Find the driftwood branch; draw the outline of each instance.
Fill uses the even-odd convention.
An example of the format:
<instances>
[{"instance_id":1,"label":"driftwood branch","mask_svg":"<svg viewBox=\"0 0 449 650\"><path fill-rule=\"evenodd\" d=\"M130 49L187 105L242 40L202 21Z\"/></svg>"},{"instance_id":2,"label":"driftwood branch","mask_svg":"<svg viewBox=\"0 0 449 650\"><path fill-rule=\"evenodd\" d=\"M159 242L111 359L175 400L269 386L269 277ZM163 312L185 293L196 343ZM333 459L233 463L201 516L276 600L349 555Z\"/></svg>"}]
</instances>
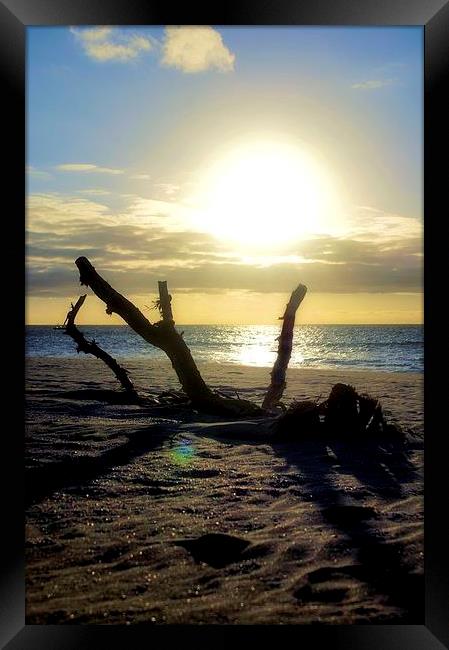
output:
<instances>
[{"instance_id":1,"label":"driftwood branch","mask_svg":"<svg viewBox=\"0 0 449 650\"><path fill-rule=\"evenodd\" d=\"M286 386L286 372L291 355L292 350L293 332L296 312L299 306L306 295L307 289L304 285L300 284L292 293L288 304L282 318L283 322L279 341L277 357L271 372L271 382L263 401L262 407L267 410L272 409L278 405Z\"/></svg>"},{"instance_id":2,"label":"driftwood branch","mask_svg":"<svg viewBox=\"0 0 449 650\"><path fill-rule=\"evenodd\" d=\"M80 283L90 287L93 291L107 306L106 313L110 314L116 313L138 334L147 342L163 350L169 357L185 392L190 397L207 397L212 395L212 391L208 388L201 376L191 355L190 351L182 338L175 329L161 326L163 321L153 324L144 316L136 306L110 286L97 272L87 258L81 257L75 261L80 273Z\"/></svg>"},{"instance_id":3,"label":"driftwood branch","mask_svg":"<svg viewBox=\"0 0 449 650\"><path fill-rule=\"evenodd\" d=\"M171 305L171 295L169 295L166 281L158 281L159 295L159 309L162 316L163 321L167 324L174 326L174 322Z\"/></svg>"},{"instance_id":4,"label":"driftwood branch","mask_svg":"<svg viewBox=\"0 0 449 650\"><path fill-rule=\"evenodd\" d=\"M68 313L65 322L65 334L69 335L74 340L77 345L77 353L81 352L92 355L101 360L111 369L118 380L127 393L136 397L138 396L126 370L118 364L116 360L96 344L94 340L90 342L86 339L82 332L75 326L75 319L87 296L82 294L74 306L73 303L71 309Z\"/></svg>"},{"instance_id":5,"label":"driftwood branch","mask_svg":"<svg viewBox=\"0 0 449 650\"><path fill-rule=\"evenodd\" d=\"M84 303L87 296L87 294L80 296L78 300L75 305L71 304L71 308L66 317L64 324L66 328L74 325L75 319L80 309Z\"/></svg>"},{"instance_id":6,"label":"driftwood branch","mask_svg":"<svg viewBox=\"0 0 449 650\"><path fill-rule=\"evenodd\" d=\"M110 286L98 273L86 257L80 257L75 262L79 270L81 284L89 286L93 291L106 305L107 314L116 313L138 334L147 342L165 352L170 360L184 391L194 405L206 411L215 413L238 416L260 414L262 410L255 404L248 401L221 397L210 389L202 378L189 349L181 335L175 329L172 311L166 282L159 283L159 309L162 315L162 320L153 324L144 316L136 306Z\"/></svg>"},{"instance_id":7,"label":"driftwood branch","mask_svg":"<svg viewBox=\"0 0 449 650\"><path fill-rule=\"evenodd\" d=\"M96 295L107 304L107 313L116 312L139 334L149 343L161 349L168 355L184 389L184 393L171 392L159 395L158 405L166 403L188 404L208 412L238 418L240 422L213 423L205 428L200 424L196 427L226 437L240 437L278 441L292 440L309 435L316 435L346 437L386 434L402 440L403 434L395 425L386 423L378 400L368 395L358 394L352 386L337 383L326 400L293 402L283 414L274 417L273 408L278 404L286 385L286 372L291 355L294 323L297 310L308 290L304 285L299 285L292 294L284 312L277 357L271 373L271 382L261 408L250 401L230 398L210 389L203 380L187 346L175 328L167 282L159 282L159 299L156 303L163 319L152 325L133 304L109 285L96 271L85 256L76 260L80 273L81 283L90 286ZM123 368L93 341L89 343L75 325L75 319L85 300L83 294L68 313L62 329L76 341L78 352L90 353L104 361L113 371L125 389L127 395L135 395L134 388ZM243 421L258 416L262 418Z\"/></svg>"}]
</instances>

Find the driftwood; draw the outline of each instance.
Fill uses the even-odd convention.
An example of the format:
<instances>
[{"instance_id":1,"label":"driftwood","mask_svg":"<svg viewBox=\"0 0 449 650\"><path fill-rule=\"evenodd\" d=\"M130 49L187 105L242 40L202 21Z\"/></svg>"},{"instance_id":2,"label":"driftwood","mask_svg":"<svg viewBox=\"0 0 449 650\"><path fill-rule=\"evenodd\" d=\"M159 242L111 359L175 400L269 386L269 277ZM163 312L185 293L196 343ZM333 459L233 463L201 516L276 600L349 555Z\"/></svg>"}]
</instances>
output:
<instances>
[{"instance_id":1,"label":"driftwood","mask_svg":"<svg viewBox=\"0 0 449 650\"><path fill-rule=\"evenodd\" d=\"M64 333L68 335L74 340L77 345L77 353L81 352L92 355L101 360L111 369L121 385L130 397L138 399L138 396L126 370L110 355L97 345L95 340L89 342L75 324L75 319L87 296L82 294L74 306L73 303L66 317L64 325Z\"/></svg>"},{"instance_id":2,"label":"driftwood","mask_svg":"<svg viewBox=\"0 0 449 650\"><path fill-rule=\"evenodd\" d=\"M163 321L174 326L174 322L172 310L171 305L171 296L168 292L167 281L158 281L159 296L159 300L157 305L162 316Z\"/></svg>"},{"instance_id":3,"label":"driftwood","mask_svg":"<svg viewBox=\"0 0 449 650\"><path fill-rule=\"evenodd\" d=\"M392 422L386 422L380 403L376 399L365 394L360 394L351 386L339 383L334 385L327 399L320 401L305 400L293 402L284 413L271 416L267 414L263 417L244 420L219 422L191 422L181 425L181 429L201 435L243 442L254 442L274 444L279 443L292 443L307 440L317 440L326 441L337 440L355 443L378 439L394 441L402 441L406 438L404 432Z\"/></svg>"},{"instance_id":4,"label":"driftwood","mask_svg":"<svg viewBox=\"0 0 449 650\"><path fill-rule=\"evenodd\" d=\"M175 328L166 282L159 283L159 296L158 307L163 319L153 324L148 320L136 306L107 283L98 273L86 257L79 257L75 262L79 270L81 284L89 286L96 295L106 304L106 314L116 313L138 334L147 342L165 352L169 358L181 384L183 390L191 401L193 406L202 410L216 414L231 415L238 417L245 417L259 415L265 411L251 401L222 397L210 389L203 379L199 371L188 347L180 333Z\"/></svg>"},{"instance_id":5,"label":"driftwood","mask_svg":"<svg viewBox=\"0 0 449 650\"><path fill-rule=\"evenodd\" d=\"M354 387L343 383L338 383L333 386L327 399L321 402L305 401L293 402L285 413L281 414L273 423L273 440L280 440L291 441L310 436L314 437L318 436L343 440L361 440L371 437L377 438L384 436L394 438L403 437L403 432L394 424L386 421L380 404L378 400L366 394L359 394Z\"/></svg>"},{"instance_id":6,"label":"driftwood","mask_svg":"<svg viewBox=\"0 0 449 650\"><path fill-rule=\"evenodd\" d=\"M283 316L281 318L283 322L281 333L279 337L279 343L277 357L271 373L271 382L263 401L262 407L267 410L275 408L279 403L286 386L286 372L291 355L292 350L293 332L296 312L299 306L306 295L307 289L304 285L300 284L292 293Z\"/></svg>"},{"instance_id":7,"label":"driftwood","mask_svg":"<svg viewBox=\"0 0 449 650\"><path fill-rule=\"evenodd\" d=\"M204 381L182 336L175 328L170 296L166 282L159 282L159 298L156 303L162 318L153 325L136 306L110 286L96 271L87 258L81 257L75 261L80 273L80 283L91 287L94 293L105 303L107 314L117 313L137 333L146 341L164 351L170 359L181 384L183 390L163 393L152 401L162 407L175 404L223 416L232 416L238 420L205 424L188 424L189 430L232 438L245 438L275 442L299 440L304 436L352 439L383 435L402 438L403 434L399 428L385 421L380 402L367 394L359 394L352 386L336 383L325 401L294 401L283 414L275 416L273 412L281 397L286 385L286 373L292 350L293 330L296 312L307 291L305 285L299 285L292 294L282 319L283 323L279 340L278 355L271 374L271 382L264 399L262 408L255 403L238 398L231 398L212 390ZM88 342L75 325L75 317L87 297L83 294L68 313L63 328L77 343L77 350L92 354L101 359L111 368L127 393L139 399L125 369L97 345L95 341Z\"/></svg>"}]
</instances>

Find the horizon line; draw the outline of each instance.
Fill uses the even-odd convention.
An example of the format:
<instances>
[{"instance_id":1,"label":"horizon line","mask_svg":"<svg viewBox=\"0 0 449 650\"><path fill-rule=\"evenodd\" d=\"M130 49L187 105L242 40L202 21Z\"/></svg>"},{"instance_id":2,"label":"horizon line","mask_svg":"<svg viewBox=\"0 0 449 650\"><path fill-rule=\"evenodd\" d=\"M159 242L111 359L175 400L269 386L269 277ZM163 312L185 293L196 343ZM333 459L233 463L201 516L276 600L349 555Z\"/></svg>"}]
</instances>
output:
<instances>
[{"instance_id":1,"label":"horizon line","mask_svg":"<svg viewBox=\"0 0 449 650\"><path fill-rule=\"evenodd\" d=\"M295 323L294 327L309 326L370 326L374 327L377 326L381 327L392 326L424 326L424 322L408 323L349 323ZM175 325L179 327L200 326L229 326L233 327L240 326L252 327L257 326L274 326L277 324L261 323L244 324L218 323L181 323L175 323ZM118 323L114 324L102 323L83 323L83 324L76 325L80 327L89 327L93 326L98 327L128 327L132 329L127 323ZM25 327L55 327L59 324L51 323L25 323Z\"/></svg>"}]
</instances>

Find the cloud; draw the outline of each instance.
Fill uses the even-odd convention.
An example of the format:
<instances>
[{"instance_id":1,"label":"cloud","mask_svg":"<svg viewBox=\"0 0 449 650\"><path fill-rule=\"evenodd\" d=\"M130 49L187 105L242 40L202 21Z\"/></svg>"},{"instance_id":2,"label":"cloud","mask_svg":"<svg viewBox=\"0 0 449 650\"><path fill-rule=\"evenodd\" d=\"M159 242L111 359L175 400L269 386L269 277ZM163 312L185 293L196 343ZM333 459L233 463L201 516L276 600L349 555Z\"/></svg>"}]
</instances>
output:
<instances>
[{"instance_id":1,"label":"cloud","mask_svg":"<svg viewBox=\"0 0 449 650\"><path fill-rule=\"evenodd\" d=\"M188 223L193 223L192 213L192 209L177 202L171 202L154 198L150 199L146 199L130 195L131 201L126 212L125 220L130 223L149 228L153 228L160 229L166 232L180 232L194 229L188 227Z\"/></svg>"},{"instance_id":2,"label":"cloud","mask_svg":"<svg viewBox=\"0 0 449 650\"><path fill-rule=\"evenodd\" d=\"M154 40L148 37L124 30L108 27L96 27L98 28L81 29L71 28L72 33L80 44L88 57L96 61L103 62L111 61L122 62L128 62L136 59L143 53L151 51L154 46Z\"/></svg>"},{"instance_id":3,"label":"cloud","mask_svg":"<svg viewBox=\"0 0 449 650\"><path fill-rule=\"evenodd\" d=\"M161 190L162 193L167 196L172 196L176 195L180 188L180 186L172 183L159 183L155 185L156 189Z\"/></svg>"},{"instance_id":4,"label":"cloud","mask_svg":"<svg viewBox=\"0 0 449 650\"><path fill-rule=\"evenodd\" d=\"M112 193L110 191L99 188L89 188L91 189L86 189L78 190L77 193L92 196L104 196L109 195Z\"/></svg>"},{"instance_id":5,"label":"cloud","mask_svg":"<svg viewBox=\"0 0 449 650\"><path fill-rule=\"evenodd\" d=\"M157 280L166 279L172 289L185 291L242 290L266 293L288 292L301 280L314 292L335 293L359 293L420 292L422 288L422 238L412 219L396 222L397 230L392 230L390 240L385 233L378 239L375 233L369 238L321 236L297 241L282 255L243 257L207 233L188 231L185 226L184 209L180 204L133 198L125 210L114 211L98 202L83 197L49 193L29 195L27 203L27 288L29 295L68 296L78 291L78 277L74 259L85 254L112 285L126 295L147 293L157 286ZM365 206L365 220L374 220L374 224L392 217Z\"/></svg>"},{"instance_id":6,"label":"cloud","mask_svg":"<svg viewBox=\"0 0 449 650\"><path fill-rule=\"evenodd\" d=\"M99 62L120 62L124 63L136 60L143 54L156 51L160 58L160 63L164 66L176 68L186 73L197 73L209 70L217 70L221 72L231 72L234 68L235 55L225 46L221 33L209 26L173 26L165 28L164 35L162 43L149 35L144 36L134 31L103 26L91 28L74 28L70 30L89 58Z\"/></svg>"},{"instance_id":7,"label":"cloud","mask_svg":"<svg viewBox=\"0 0 449 650\"><path fill-rule=\"evenodd\" d=\"M63 279L73 282L73 277L78 278L73 261L80 254L87 255L98 270L117 290L129 295L151 292L159 279L166 279L173 291L180 289L189 291L234 290L244 290L262 293L288 292L301 281L307 285L310 291L321 293L379 293L404 292L419 293L422 289L422 276L420 264L410 266L397 262L395 267L380 266L372 267L355 264L345 264L332 267L318 263L304 265L298 264L277 264L270 267L257 267L229 262L220 262L205 259L197 266L167 258L162 261L152 258L152 247L148 245L148 263L129 264L116 252L94 247L67 249L65 258L55 257L50 264L43 256L51 252L41 248L42 254L37 257L38 249L34 248L29 250L30 260L28 267L28 287L30 295L67 295L67 285ZM65 270L70 270L73 275L67 274Z\"/></svg>"},{"instance_id":8,"label":"cloud","mask_svg":"<svg viewBox=\"0 0 449 650\"><path fill-rule=\"evenodd\" d=\"M26 171L29 176L36 179L47 180L53 178L51 174L45 171L40 170L30 165L26 165Z\"/></svg>"},{"instance_id":9,"label":"cloud","mask_svg":"<svg viewBox=\"0 0 449 650\"><path fill-rule=\"evenodd\" d=\"M108 174L115 175L124 173L124 171L120 169L116 169L98 166L94 164L82 163L65 163L65 164L56 165L55 169L66 172L76 172L82 173L87 172Z\"/></svg>"},{"instance_id":10,"label":"cloud","mask_svg":"<svg viewBox=\"0 0 449 650\"><path fill-rule=\"evenodd\" d=\"M235 56L224 44L221 34L209 26L180 26L176 27L166 27L162 49L163 53L161 61L162 65L179 69L186 73L197 73L215 69L221 72L231 72L234 67Z\"/></svg>"},{"instance_id":11,"label":"cloud","mask_svg":"<svg viewBox=\"0 0 449 650\"><path fill-rule=\"evenodd\" d=\"M80 29L71 28L71 32L78 38L86 43L91 42L100 42L105 40L112 35L112 27L102 26L104 27L100 27L78 30Z\"/></svg>"},{"instance_id":12,"label":"cloud","mask_svg":"<svg viewBox=\"0 0 449 650\"><path fill-rule=\"evenodd\" d=\"M398 242L405 241L412 239L422 238L423 234L423 223L418 219L387 212L368 206L357 206L352 214L348 229L348 237L362 241L375 241L379 244L390 242Z\"/></svg>"},{"instance_id":13,"label":"cloud","mask_svg":"<svg viewBox=\"0 0 449 650\"><path fill-rule=\"evenodd\" d=\"M378 79L368 80L352 84L351 88L356 89L361 89L368 90L377 89L397 84L399 80L390 78L391 79Z\"/></svg>"},{"instance_id":14,"label":"cloud","mask_svg":"<svg viewBox=\"0 0 449 650\"><path fill-rule=\"evenodd\" d=\"M27 228L33 233L45 233L49 236L54 236L57 240L57 235L70 238L83 224L104 223L115 223L109 209L98 202L79 197L70 197L53 193L36 193L28 196L26 203L26 216Z\"/></svg>"},{"instance_id":15,"label":"cloud","mask_svg":"<svg viewBox=\"0 0 449 650\"><path fill-rule=\"evenodd\" d=\"M137 180L148 180L151 178L150 175L143 173L139 174L134 174L129 176L130 179Z\"/></svg>"}]
</instances>

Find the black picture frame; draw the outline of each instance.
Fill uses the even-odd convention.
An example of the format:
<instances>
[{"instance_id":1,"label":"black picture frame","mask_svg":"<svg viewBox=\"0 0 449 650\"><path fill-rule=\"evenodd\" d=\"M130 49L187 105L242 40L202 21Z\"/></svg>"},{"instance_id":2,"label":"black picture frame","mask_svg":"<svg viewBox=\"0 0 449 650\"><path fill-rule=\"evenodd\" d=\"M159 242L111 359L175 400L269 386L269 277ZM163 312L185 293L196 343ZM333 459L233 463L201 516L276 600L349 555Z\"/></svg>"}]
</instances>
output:
<instances>
[{"instance_id":1,"label":"black picture frame","mask_svg":"<svg viewBox=\"0 0 449 650\"><path fill-rule=\"evenodd\" d=\"M358 650L437 650L449 646L449 584L447 566L448 541L444 500L448 492L447 456L441 451L445 425L439 426L439 408L446 403L444 382L439 380L438 366L444 364L443 351L432 342L445 340L442 320L437 313L437 302L445 272L446 240L440 229L446 203L447 172L445 135L447 106L444 102L444 82L449 60L449 2L445 0L283 0L268 2L241 2L233 7L215 4L207 8L188 5L175 9L162 2L143 0L1 0L0 5L0 58L3 81L3 107L6 112L3 123L4 156L7 161L3 194L11 200L9 211L4 214L4 243L14 262L6 262L2 255L6 295L2 292L2 303L7 306L8 342L15 332L18 353L8 365L9 380L13 379L16 407L9 402L3 411L11 423L3 432L3 549L1 556L1 603L0 646L13 650L47 648L99 648L119 645L137 649L144 645L210 643L223 647L231 643L273 645L291 641L304 647L317 646ZM36 25L80 25L84 24L139 25L190 24L235 25L420 25L424 27L425 49L424 211L425 217L425 413L426 429L425 452L425 617L422 625L249 626L123 626L25 625L23 468L23 421L17 414L23 412L24 367L16 358L23 352L24 307L22 290L24 286L24 260L25 78L26 27Z\"/></svg>"}]
</instances>

